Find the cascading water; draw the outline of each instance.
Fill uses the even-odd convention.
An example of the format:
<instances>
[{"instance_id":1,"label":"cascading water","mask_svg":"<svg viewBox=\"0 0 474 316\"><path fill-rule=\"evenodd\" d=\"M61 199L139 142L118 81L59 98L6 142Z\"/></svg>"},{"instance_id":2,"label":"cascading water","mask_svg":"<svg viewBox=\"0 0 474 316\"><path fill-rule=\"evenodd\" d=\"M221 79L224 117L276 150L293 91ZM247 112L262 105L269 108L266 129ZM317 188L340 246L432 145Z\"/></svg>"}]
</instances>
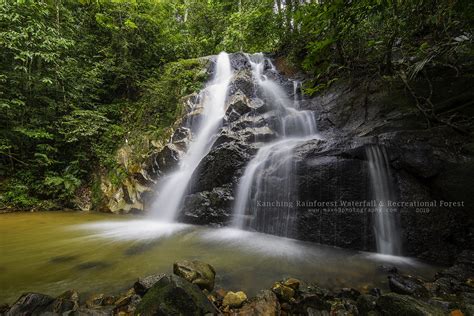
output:
<instances>
[{"instance_id":1,"label":"cascading water","mask_svg":"<svg viewBox=\"0 0 474 316\"><path fill-rule=\"evenodd\" d=\"M222 123L225 113L225 102L227 95L228 87L232 77L232 72L228 54L223 52L218 55L213 78L200 93L200 98L203 108L202 118L187 151L181 159L177 170L164 178L159 185L158 190L158 195L152 205L151 211L151 215L158 220L166 222L173 222L175 219L180 208L189 183L194 172L202 158L206 156L215 140L218 130Z\"/></svg>"},{"instance_id":2,"label":"cascading water","mask_svg":"<svg viewBox=\"0 0 474 316\"><path fill-rule=\"evenodd\" d=\"M305 141L316 137L316 125L313 113L309 111L300 111L294 108L297 102L292 102L281 86L264 74L265 67L270 68L272 72L276 71L271 61L260 54L246 55L252 68L252 74L264 103L270 107L276 114L278 123L276 127L279 137L274 141L261 147L254 158L250 161L238 185L236 199L234 207L234 219L233 226L240 229L249 228L261 232L283 236L291 236L292 226L296 216L295 211L294 198L297 194L293 176L294 172L293 150L299 144Z\"/></svg>"},{"instance_id":3,"label":"cascading water","mask_svg":"<svg viewBox=\"0 0 474 316\"><path fill-rule=\"evenodd\" d=\"M372 193L373 197L376 201L377 205L374 215L374 224L377 248L378 253L393 255L399 255L401 252L401 243L397 224L398 220L396 212L387 206L388 201L394 201L394 194L388 158L385 148L377 145L370 145L366 147L366 153L368 161Z\"/></svg>"}]
</instances>

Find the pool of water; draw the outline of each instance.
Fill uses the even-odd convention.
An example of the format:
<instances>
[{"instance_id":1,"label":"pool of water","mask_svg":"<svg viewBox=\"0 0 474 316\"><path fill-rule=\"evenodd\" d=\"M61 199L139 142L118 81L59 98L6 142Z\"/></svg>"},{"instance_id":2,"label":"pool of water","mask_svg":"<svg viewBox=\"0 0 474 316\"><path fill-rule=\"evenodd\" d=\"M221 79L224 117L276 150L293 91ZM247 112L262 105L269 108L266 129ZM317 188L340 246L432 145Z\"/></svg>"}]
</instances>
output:
<instances>
[{"instance_id":1,"label":"pool of water","mask_svg":"<svg viewBox=\"0 0 474 316\"><path fill-rule=\"evenodd\" d=\"M173 262L182 259L198 259L213 265L217 271L216 286L232 290L243 290L252 295L262 289L271 287L273 281L291 276L332 288L348 287L361 288L369 286L386 287L386 274L376 267L385 264L395 265L403 271L431 278L438 269L410 258L385 256L325 246L262 234L225 228L217 229L181 224L167 224L151 221L141 217L118 216L103 214L72 212L43 212L39 213L13 213L0 215L0 303L12 303L22 292L33 291L57 296L67 289L77 289L85 298L88 294L101 292L111 294L121 292L129 288L138 277L156 273L171 273Z\"/></svg>"}]
</instances>

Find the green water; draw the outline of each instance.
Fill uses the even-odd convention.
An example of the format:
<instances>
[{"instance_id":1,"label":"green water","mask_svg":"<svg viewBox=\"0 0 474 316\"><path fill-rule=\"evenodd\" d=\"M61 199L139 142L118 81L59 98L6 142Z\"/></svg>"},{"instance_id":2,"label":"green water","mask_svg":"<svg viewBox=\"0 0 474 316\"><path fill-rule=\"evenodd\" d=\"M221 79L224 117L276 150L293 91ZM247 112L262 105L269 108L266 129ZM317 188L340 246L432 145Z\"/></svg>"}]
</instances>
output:
<instances>
[{"instance_id":1,"label":"green water","mask_svg":"<svg viewBox=\"0 0 474 316\"><path fill-rule=\"evenodd\" d=\"M391 262L403 271L423 275L428 278L435 274L436 268L405 258L378 257L368 254L258 234L191 226L178 227L177 231L162 235L156 233L162 228L142 218L89 213L57 212L13 213L0 215L0 303L12 303L23 292L31 291L57 295L68 289L79 290L82 299L93 293L116 294L129 288L138 277L160 272L171 273L173 262L180 259L198 259L212 264L217 270L216 286L232 290L243 290L252 295L261 289L269 288L273 282L284 277L292 276L332 288L347 287L363 288L369 286L386 287L386 276L378 270L377 266Z\"/></svg>"}]
</instances>

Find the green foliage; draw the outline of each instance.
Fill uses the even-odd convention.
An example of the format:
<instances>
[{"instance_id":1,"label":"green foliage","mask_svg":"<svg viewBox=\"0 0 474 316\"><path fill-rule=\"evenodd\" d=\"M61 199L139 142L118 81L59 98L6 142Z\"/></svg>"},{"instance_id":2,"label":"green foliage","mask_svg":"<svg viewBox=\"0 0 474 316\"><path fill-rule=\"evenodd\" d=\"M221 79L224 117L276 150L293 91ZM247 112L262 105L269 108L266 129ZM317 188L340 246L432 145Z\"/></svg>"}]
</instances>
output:
<instances>
[{"instance_id":1,"label":"green foliage","mask_svg":"<svg viewBox=\"0 0 474 316\"><path fill-rule=\"evenodd\" d=\"M139 103L139 106L134 114L134 119L143 122L148 126L148 130L158 130L169 127L175 120L182 110L180 101L182 97L197 91L202 88L203 84L207 78L203 63L196 59L188 59L167 64L161 71L150 78L143 83L144 94Z\"/></svg>"},{"instance_id":2,"label":"green foliage","mask_svg":"<svg viewBox=\"0 0 474 316\"><path fill-rule=\"evenodd\" d=\"M0 8L0 178L3 182L1 199L2 203L19 207L30 207L49 200L66 206L80 186L92 187L94 203L100 205L98 181L96 174L99 169L118 185L128 172L118 167L115 156L117 148L127 140L133 145L146 138L161 139L167 137L170 126L180 113L183 96L198 90L208 75L197 57L228 51L266 52L286 56L310 77L305 86L306 93L315 94L343 76L361 77L379 75L387 78L402 74L408 81L426 74L427 69L434 66L444 67L449 71L459 71L460 65L472 56L472 29L474 18L474 4L468 0L413 0L308 1L294 0L111 0L15 1L2 1ZM143 153L138 150L134 155L139 159ZM144 150L148 146L135 146Z\"/></svg>"},{"instance_id":3,"label":"green foliage","mask_svg":"<svg viewBox=\"0 0 474 316\"><path fill-rule=\"evenodd\" d=\"M355 76L391 75L407 71L412 79L429 66L439 65L452 68L463 58L472 54L472 18L474 10L474 3L467 1L417 0L413 1L377 0L349 1L333 0L320 3L316 2L301 6L294 14L295 23L301 31L293 33L293 37L282 45L282 49L306 70L314 79L308 90L343 73Z\"/></svg>"}]
</instances>

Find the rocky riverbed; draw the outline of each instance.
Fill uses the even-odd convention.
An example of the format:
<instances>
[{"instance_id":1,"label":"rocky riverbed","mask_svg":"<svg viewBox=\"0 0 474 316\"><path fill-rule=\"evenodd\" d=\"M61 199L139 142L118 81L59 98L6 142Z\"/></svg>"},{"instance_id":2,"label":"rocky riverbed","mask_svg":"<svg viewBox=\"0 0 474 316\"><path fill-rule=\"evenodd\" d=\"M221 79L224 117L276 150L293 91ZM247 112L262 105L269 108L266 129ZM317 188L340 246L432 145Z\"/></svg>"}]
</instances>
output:
<instances>
[{"instance_id":1,"label":"rocky riverbed","mask_svg":"<svg viewBox=\"0 0 474 316\"><path fill-rule=\"evenodd\" d=\"M85 297L74 290L67 291L55 298L45 294L28 292L22 295L10 306L5 304L0 307L0 314L9 316L18 315L249 315L430 315L449 315L453 316L474 315L474 251L465 251L458 256L454 265L439 272L433 280L424 280L416 276L405 274L395 266L379 266L387 275L390 291L383 291L377 288L366 288L361 291L351 288L343 288L334 291L318 286L317 280L300 280L292 277L276 281L270 289L263 289L255 297L250 297L244 292L237 289L224 289L215 287L216 269L209 264L199 261L180 260L173 264L173 274L158 274L139 278L126 292L113 296L102 292Z\"/></svg>"}]
</instances>

